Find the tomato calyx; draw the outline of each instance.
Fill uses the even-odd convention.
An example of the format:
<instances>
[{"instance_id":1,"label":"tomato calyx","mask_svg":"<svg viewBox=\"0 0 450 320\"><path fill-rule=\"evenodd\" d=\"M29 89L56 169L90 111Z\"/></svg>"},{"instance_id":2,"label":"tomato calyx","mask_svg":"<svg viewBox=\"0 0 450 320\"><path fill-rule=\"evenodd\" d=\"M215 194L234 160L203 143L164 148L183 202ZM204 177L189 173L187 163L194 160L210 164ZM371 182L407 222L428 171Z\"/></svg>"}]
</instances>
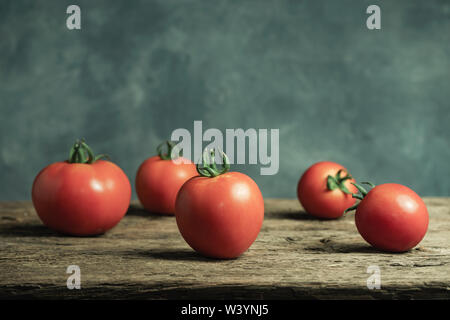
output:
<instances>
[{"instance_id":1,"label":"tomato calyx","mask_svg":"<svg viewBox=\"0 0 450 320\"><path fill-rule=\"evenodd\" d=\"M352 194L345 185L344 182L347 180L352 179L352 177L347 171L345 176L341 177L341 173L345 170L341 169L335 174L337 175L334 176L328 175L327 180L327 189L331 191L336 189L340 189L343 192L347 194Z\"/></svg>"},{"instance_id":2,"label":"tomato calyx","mask_svg":"<svg viewBox=\"0 0 450 320\"><path fill-rule=\"evenodd\" d=\"M177 149L176 144L171 141L168 140L158 145L157 150L158 156L159 156L161 160L175 160L178 158L182 156L183 150L178 151L178 147ZM164 145L167 145L167 153L163 153L163 149Z\"/></svg>"},{"instance_id":3,"label":"tomato calyx","mask_svg":"<svg viewBox=\"0 0 450 320\"><path fill-rule=\"evenodd\" d=\"M352 197L361 200L363 200L366 195L368 194L368 191L361 185L357 183L351 183L358 189L359 193L352 193ZM344 214L350 211L355 210L356 210L359 204L359 203L356 204L348 208L344 211ZM361 184L366 184L370 186L372 188L376 187L375 186L373 183L369 182L361 182Z\"/></svg>"},{"instance_id":4,"label":"tomato calyx","mask_svg":"<svg viewBox=\"0 0 450 320\"><path fill-rule=\"evenodd\" d=\"M76 141L72 147L69 154L69 159L66 161L69 163L73 163L92 164L94 163L98 160L102 158L109 158L109 156L104 154L102 154L95 156L92 150L86 143L84 139L80 139L82 140L76 140Z\"/></svg>"},{"instance_id":5,"label":"tomato calyx","mask_svg":"<svg viewBox=\"0 0 450 320\"><path fill-rule=\"evenodd\" d=\"M230 163L228 158L223 151L219 150L219 152L222 157L222 166L221 170L218 169L215 160L215 149L208 150L206 147L202 156L202 162L196 165L197 171L201 176L206 177L215 177L225 173L230 170Z\"/></svg>"}]
</instances>

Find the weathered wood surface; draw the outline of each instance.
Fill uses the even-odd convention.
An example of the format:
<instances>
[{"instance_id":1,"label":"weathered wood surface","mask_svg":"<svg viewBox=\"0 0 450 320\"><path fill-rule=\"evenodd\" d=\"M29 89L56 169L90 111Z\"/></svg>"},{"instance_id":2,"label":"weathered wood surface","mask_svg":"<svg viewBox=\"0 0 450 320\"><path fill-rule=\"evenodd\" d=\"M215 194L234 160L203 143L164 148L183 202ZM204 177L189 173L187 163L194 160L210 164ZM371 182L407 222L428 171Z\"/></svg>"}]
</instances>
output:
<instances>
[{"instance_id":1,"label":"weathered wood surface","mask_svg":"<svg viewBox=\"0 0 450 320\"><path fill-rule=\"evenodd\" d=\"M352 214L335 221L317 220L304 213L295 199L266 199L266 213L262 231L253 246L240 258L232 260L216 260L204 258L192 251L179 234L174 218L146 213L135 203L118 226L103 236L78 238L59 235L41 225L30 202L0 202L0 298L31 298L176 299L230 299L243 298L252 299L353 298L357 299L378 298L416 299L421 298L450 298L450 198L425 198L430 215L429 231L419 247L402 254L389 254L376 251L366 244L357 232ZM79 265L81 269L81 290L69 290L66 286L67 277L66 270L69 265ZM367 267L377 265L381 272L381 289L368 290L367 285Z\"/></svg>"}]
</instances>

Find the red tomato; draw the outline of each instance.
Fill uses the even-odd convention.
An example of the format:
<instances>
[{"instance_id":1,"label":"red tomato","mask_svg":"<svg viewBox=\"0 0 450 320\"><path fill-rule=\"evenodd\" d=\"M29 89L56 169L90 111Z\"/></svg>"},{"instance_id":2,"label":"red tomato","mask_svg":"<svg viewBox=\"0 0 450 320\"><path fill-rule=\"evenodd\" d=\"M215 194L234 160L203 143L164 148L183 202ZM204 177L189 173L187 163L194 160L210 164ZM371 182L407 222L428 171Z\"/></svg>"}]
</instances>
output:
<instances>
[{"instance_id":1,"label":"red tomato","mask_svg":"<svg viewBox=\"0 0 450 320\"><path fill-rule=\"evenodd\" d=\"M305 171L300 180L297 187L297 192L298 198L305 211L317 217L331 219L341 217L346 209L354 204L356 199L352 198L352 194L358 190L350 183L354 181L349 174L343 175L349 171L337 163L326 161L315 163Z\"/></svg>"},{"instance_id":2,"label":"red tomato","mask_svg":"<svg viewBox=\"0 0 450 320\"><path fill-rule=\"evenodd\" d=\"M174 162L168 155L162 155L159 151L160 155L149 158L142 163L137 172L135 184L138 197L140 201L146 210L156 213L171 214L175 214L175 202L178 191L185 182L192 177L198 175L195 165L187 159L181 157L177 159L179 163ZM169 148L169 154L171 154L173 144Z\"/></svg>"},{"instance_id":3,"label":"red tomato","mask_svg":"<svg viewBox=\"0 0 450 320\"><path fill-rule=\"evenodd\" d=\"M395 252L402 252L407 251L416 246L424 237L428 228L429 218L428 212L425 204L421 198L412 190L405 186L398 184L390 183L376 186L366 194L363 193L363 197L356 210L355 221L358 231L365 240L374 247L384 251Z\"/></svg>"},{"instance_id":4,"label":"red tomato","mask_svg":"<svg viewBox=\"0 0 450 320\"><path fill-rule=\"evenodd\" d=\"M103 160L77 159L83 162L75 163L70 163L70 159L64 162L56 162L44 168L35 178L32 189L32 201L38 215L44 224L50 228L66 234L81 236L101 234L114 227L122 218L128 209L131 197L131 187L128 178L120 168L111 162Z\"/></svg>"},{"instance_id":5,"label":"red tomato","mask_svg":"<svg viewBox=\"0 0 450 320\"><path fill-rule=\"evenodd\" d=\"M216 258L233 258L237 257L247 250L258 236L264 217L264 203L262 195L256 183L247 175L237 172L226 172L227 168L215 176L198 176L187 181L180 190L177 197L175 210L177 224L181 234L188 244L196 251L206 256Z\"/></svg>"}]
</instances>

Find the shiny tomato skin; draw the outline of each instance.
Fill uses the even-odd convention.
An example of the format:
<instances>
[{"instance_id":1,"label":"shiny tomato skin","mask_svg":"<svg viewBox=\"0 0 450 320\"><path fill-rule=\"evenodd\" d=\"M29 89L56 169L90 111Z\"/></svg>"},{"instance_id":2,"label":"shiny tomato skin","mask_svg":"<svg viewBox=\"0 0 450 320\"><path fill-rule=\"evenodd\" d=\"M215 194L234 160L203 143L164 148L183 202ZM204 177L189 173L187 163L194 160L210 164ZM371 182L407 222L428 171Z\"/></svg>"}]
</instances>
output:
<instances>
[{"instance_id":1,"label":"shiny tomato skin","mask_svg":"<svg viewBox=\"0 0 450 320\"><path fill-rule=\"evenodd\" d=\"M32 189L32 202L39 217L45 225L52 229L65 234L80 236L98 235L110 230L122 219L128 209L131 197L131 185L126 175L118 166L110 161L99 160L92 164L57 162L45 167L35 178Z\"/></svg>"},{"instance_id":2,"label":"shiny tomato skin","mask_svg":"<svg viewBox=\"0 0 450 320\"><path fill-rule=\"evenodd\" d=\"M262 195L256 183L247 175L237 172L229 172L213 178L197 176L187 181L180 190L176 202L176 221L181 234L188 244L195 250L201 254L212 258L229 259L238 257L250 247L257 237L261 228L264 217L264 203Z\"/></svg>"},{"instance_id":3,"label":"shiny tomato skin","mask_svg":"<svg viewBox=\"0 0 450 320\"><path fill-rule=\"evenodd\" d=\"M355 216L355 221L358 231L365 240L374 247L381 250L391 252L404 252L413 248L422 240L426 233L429 221L429 217L426 205L420 197L412 190L405 186L392 183L377 186L368 192L357 208Z\"/></svg>"},{"instance_id":4,"label":"shiny tomato skin","mask_svg":"<svg viewBox=\"0 0 450 320\"><path fill-rule=\"evenodd\" d=\"M173 215L175 212L175 202L177 194L182 185L189 179L198 175L195 164L184 158L176 159L181 163L176 163L171 160L163 160L158 156L154 156L149 158L142 163L137 171L135 183L136 188L136 192L140 201L144 208L150 212Z\"/></svg>"},{"instance_id":5,"label":"shiny tomato skin","mask_svg":"<svg viewBox=\"0 0 450 320\"><path fill-rule=\"evenodd\" d=\"M327 179L328 175L335 176L339 170L343 169L342 176L347 174L347 169L341 165L334 162L327 161L323 161L314 164L306 170L299 181L297 188L297 192L298 198L305 211L310 214L319 218L328 219L333 219L341 217L346 209L354 205L356 199L352 198L352 194L345 194L341 189L328 190L327 185ZM350 178L343 183L351 193L356 193L357 189L350 183L356 181Z\"/></svg>"}]
</instances>

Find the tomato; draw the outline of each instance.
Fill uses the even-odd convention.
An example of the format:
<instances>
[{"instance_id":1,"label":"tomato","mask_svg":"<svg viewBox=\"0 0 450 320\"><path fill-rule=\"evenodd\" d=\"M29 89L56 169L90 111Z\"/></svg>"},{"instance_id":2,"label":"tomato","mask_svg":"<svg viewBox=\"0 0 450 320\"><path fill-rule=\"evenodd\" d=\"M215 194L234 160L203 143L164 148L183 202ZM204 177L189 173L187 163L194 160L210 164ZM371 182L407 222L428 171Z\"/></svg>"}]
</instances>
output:
<instances>
[{"instance_id":1,"label":"tomato","mask_svg":"<svg viewBox=\"0 0 450 320\"><path fill-rule=\"evenodd\" d=\"M203 168L198 167L200 175L189 180L182 186L177 196L175 210L176 220L180 233L188 244L195 250L201 254L209 257L226 259L238 257L250 247L257 237L261 228L264 217L264 203L262 195L256 183L247 175L237 172L227 172L229 168L228 160L223 152L224 169L219 172L213 161L208 164L203 163ZM214 151L210 157L214 159Z\"/></svg>"},{"instance_id":2,"label":"tomato","mask_svg":"<svg viewBox=\"0 0 450 320\"><path fill-rule=\"evenodd\" d=\"M176 157L172 156L172 152L174 145L168 141L167 144L169 149L168 154L162 154L161 148L162 144L158 148L159 156L150 157L141 164L137 172L135 183L137 195L144 208L150 212L166 214L175 214L175 202L177 194L182 185L189 179L198 174L195 165L187 159L182 157Z\"/></svg>"},{"instance_id":3,"label":"tomato","mask_svg":"<svg viewBox=\"0 0 450 320\"><path fill-rule=\"evenodd\" d=\"M402 252L410 250L414 247L422 240L426 233L428 227L429 219L427 208L424 202L414 191L407 187L399 184L391 183L376 186L368 192L361 186L357 185L362 195L354 195L362 200L359 204L348 209L346 211L356 208L355 221L358 231L365 240L374 247L381 250L391 252Z\"/></svg>"},{"instance_id":4,"label":"tomato","mask_svg":"<svg viewBox=\"0 0 450 320\"><path fill-rule=\"evenodd\" d=\"M357 188L350 183L354 181L346 169L342 166L336 163L328 161L323 161L313 165L306 170L299 181L297 188L297 192L298 198L305 211L314 216L327 219L340 218L343 214L345 209L351 206L355 203L356 199L352 198L352 193L357 192ZM343 175L343 171L348 174Z\"/></svg>"},{"instance_id":5,"label":"tomato","mask_svg":"<svg viewBox=\"0 0 450 320\"><path fill-rule=\"evenodd\" d=\"M53 163L41 170L35 179L32 188L32 199L34 207L39 217L46 226L59 232L71 235L84 236L102 234L115 226L122 218L128 209L131 197L131 186L127 177L121 169L113 163L93 156L92 152L85 142L76 142L72 149L69 160Z\"/></svg>"}]
</instances>

